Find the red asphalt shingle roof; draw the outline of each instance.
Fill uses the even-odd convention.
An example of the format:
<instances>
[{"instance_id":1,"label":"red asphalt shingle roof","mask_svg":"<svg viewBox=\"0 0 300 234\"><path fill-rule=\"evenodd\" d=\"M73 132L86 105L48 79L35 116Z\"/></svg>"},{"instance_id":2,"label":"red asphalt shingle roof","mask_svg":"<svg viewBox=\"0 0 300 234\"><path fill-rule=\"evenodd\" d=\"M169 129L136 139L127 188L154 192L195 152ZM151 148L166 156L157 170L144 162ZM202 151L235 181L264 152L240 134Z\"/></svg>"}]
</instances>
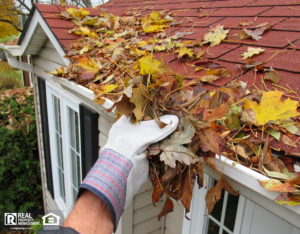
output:
<instances>
[{"instance_id":1,"label":"red asphalt shingle roof","mask_svg":"<svg viewBox=\"0 0 300 234\"><path fill-rule=\"evenodd\" d=\"M218 24L224 25L226 29L231 29L226 39L219 45L214 47L202 46L205 50L209 49L205 56L207 59L215 60L222 65L231 70L233 75L228 78L221 78L213 82L215 86L223 86L235 79L249 83L254 81L255 85L260 88L262 85L259 79L255 79L255 74L253 69L242 72L239 68L240 65L245 64L245 60L241 60L241 52L245 52L248 46L262 47L266 51L258 55L254 55L251 59L261 62L266 61L276 53L278 53L264 65L265 69L271 67L277 71L282 80L277 84L287 88L286 83L300 96L300 29L299 25L300 21L300 0L296 1L268 0L238 0L220 1L206 0L198 1L188 0L184 2L181 0L154 0L150 1L130 0L114 0L102 5L97 9L87 9L92 17L100 14L100 8L116 15L123 15L126 9L133 12L142 12L142 16L148 14L153 10L157 11L169 9L173 12L177 12L173 18L184 22L166 30L172 35L176 32L182 32L187 30L194 31L194 34L186 35L183 39L202 39L204 34L208 32L209 28ZM67 33L76 26L71 21L63 19L56 14L65 11L65 7L54 5L48 5L36 4L37 8L47 23L61 45L66 51L70 44L80 37L76 35ZM242 28L238 23L242 20L247 20L255 23L248 28L267 22L272 24L271 29L263 34L259 42L252 39L239 40L233 35L240 32ZM193 67L185 66L177 60L177 55L173 54L168 55L164 52L154 54L157 59L163 55L164 60L174 72L184 74L188 77L191 74L195 75ZM274 140L272 145L287 151L290 147ZM265 81L267 88L274 91L274 86L269 82ZM151 35L141 36L147 40L153 37ZM208 15L205 17L197 17L204 13ZM202 75L201 71L197 75ZM257 76L262 76L258 72ZM208 86L210 88L214 88L214 86ZM290 149L291 152L296 149ZM296 140L296 136L292 140Z\"/></svg>"}]
</instances>

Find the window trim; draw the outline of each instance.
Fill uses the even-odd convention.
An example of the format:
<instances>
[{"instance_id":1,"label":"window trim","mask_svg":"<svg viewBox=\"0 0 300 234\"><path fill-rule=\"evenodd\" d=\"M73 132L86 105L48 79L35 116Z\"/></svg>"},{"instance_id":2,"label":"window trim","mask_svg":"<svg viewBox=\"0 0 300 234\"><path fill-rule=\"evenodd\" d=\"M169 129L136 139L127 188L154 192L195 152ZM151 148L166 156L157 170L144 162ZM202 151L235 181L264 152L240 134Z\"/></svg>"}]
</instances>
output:
<instances>
[{"instance_id":1,"label":"window trim","mask_svg":"<svg viewBox=\"0 0 300 234\"><path fill-rule=\"evenodd\" d=\"M208 220L207 213L208 213L205 200L206 193L210 188L211 183L212 185L213 178L205 174L204 174L209 184L199 190L198 185L199 184L195 183L193 191L193 198L191 202L191 211L187 215L190 219L189 221L184 217L182 233L189 234L204 234L207 228ZM241 230L245 207L246 203L246 199L244 196L240 195L236 217L234 229L234 234L239 234Z\"/></svg>"},{"instance_id":2,"label":"window trim","mask_svg":"<svg viewBox=\"0 0 300 234\"><path fill-rule=\"evenodd\" d=\"M68 146L70 141L69 132L69 120L68 107L69 107L78 113L79 140L80 143L81 138L80 129L80 120L79 101L71 97L52 84L46 81L47 104L48 108L48 118L50 141L50 149L52 169L53 177L54 195L54 199L59 208L64 216L65 218L69 214L73 207L72 184L72 164L70 151ZM54 120L53 116L54 112L53 106L52 95L53 95L60 99L61 123L62 145L66 147L62 147L63 155L64 177L65 186L65 190L66 204L62 199L59 194L59 182L57 165L58 161L56 155L56 143L54 131ZM82 164L80 159L81 176L82 174ZM79 146L81 150L81 144L79 143Z\"/></svg>"}]
</instances>

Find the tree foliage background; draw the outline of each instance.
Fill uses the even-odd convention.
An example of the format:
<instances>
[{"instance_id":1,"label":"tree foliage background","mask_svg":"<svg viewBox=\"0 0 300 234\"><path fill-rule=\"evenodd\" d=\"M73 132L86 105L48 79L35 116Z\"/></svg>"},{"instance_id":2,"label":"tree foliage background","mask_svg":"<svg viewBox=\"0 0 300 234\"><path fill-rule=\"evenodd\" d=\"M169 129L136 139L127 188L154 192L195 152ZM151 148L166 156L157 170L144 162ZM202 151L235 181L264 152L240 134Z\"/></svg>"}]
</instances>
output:
<instances>
[{"instance_id":1,"label":"tree foliage background","mask_svg":"<svg viewBox=\"0 0 300 234\"><path fill-rule=\"evenodd\" d=\"M16 29L19 28L20 18L20 14L12 9L16 6L13 0L0 0L0 38L2 39L13 36L17 36L20 32Z\"/></svg>"}]
</instances>

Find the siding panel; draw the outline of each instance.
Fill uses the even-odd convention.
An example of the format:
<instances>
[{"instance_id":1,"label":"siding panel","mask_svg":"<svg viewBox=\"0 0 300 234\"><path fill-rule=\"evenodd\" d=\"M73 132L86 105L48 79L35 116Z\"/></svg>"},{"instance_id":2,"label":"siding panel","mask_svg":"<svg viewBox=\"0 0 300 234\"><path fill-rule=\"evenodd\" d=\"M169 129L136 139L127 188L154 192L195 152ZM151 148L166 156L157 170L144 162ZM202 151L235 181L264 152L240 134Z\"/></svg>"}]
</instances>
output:
<instances>
[{"instance_id":1,"label":"siding panel","mask_svg":"<svg viewBox=\"0 0 300 234\"><path fill-rule=\"evenodd\" d=\"M36 65L41 68L45 71L51 71L49 72L56 71L54 70L61 67L61 65L60 64L53 62L47 59L40 56L35 56L33 60L34 64L35 65ZM51 76L52 78L52 75Z\"/></svg>"},{"instance_id":2,"label":"siding panel","mask_svg":"<svg viewBox=\"0 0 300 234\"><path fill-rule=\"evenodd\" d=\"M150 204L151 204L152 200L152 190L142 193L138 194L134 197L133 204L134 210L136 210L140 208L144 207Z\"/></svg>"},{"instance_id":3,"label":"siding panel","mask_svg":"<svg viewBox=\"0 0 300 234\"><path fill-rule=\"evenodd\" d=\"M65 65L62 59L56 50L51 48L45 47L43 47L39 54L39 56L49 60L56 63L60 64L61 66L65 66Z\"/></svg>"},{"instance_id":4,"label":"siding panel","mask_svg":"<svg viewBox=\"0 0 300 234\"><path fill-rule=\"evenodd\" d=\"M152 218L156 217L157 220L157 217L162 208L163 204L163 202L161 201L155 204L158 207L156 207L152 204L149 205L139 209L135 210L134 209L133 220L133 224L135 225L142 222Z\"/></svg>"},{"instance_id":5,"label":"siding panel","mask_svg":"<svg viewBox=\"0 0 300 234\"><path fill-rule=\"evenodd\" d=\"M177 202L173 199L172 200L174 204L174 211L170 213L166 216L165 227L166 227L165 232L165 234L181 234L182 232L183 223L184 213L184 208L180 201L178 206Z\"/></svg>"},{"instance_id":6,"label":"siding panel","mask_svg":"<svg viewBox=\"0 0 300 234\"><path fill-rule=\"evenodd\" d=\"M167 215L166 220L166 228L173 234L181 234L182 232L182 220L181 223L179 223L169 215Z\"/></svg>"},{"instance_id":7,"label":"siding panel","mask_svg":"<svg viewBox=\"0 0 300 234\"><path fill-rule=\"evenodd\" d=\"M100 131L99 138L99 146L102 147L105 145L108 139L108 137L104 134L101 132Z\"/></svg>"},{"instance_id":8,"label":"siding panel","mask_svg":"<svg viewBox=\"0 0 300 234\"><path fill-rule=\"evenodd\" d=\"M161 228L161 222L162 221L158 222L157 217L155 217L150 219L149 219L143 222L133 226L133 234L145 234L150 233L160 228Z\"/></svg>"},{"instance_id":9,"label":"siding panel","mask_svg":"<svg viewBox=\"0 0 300 234\"><path fill-rule=\"evenodd\" d=\"M45 47L51 48L55 49L54 45L52 44L50 40L47 40L47 41L44 46Z\"/></svg>"},{"instance_id":10,"label":"siding panel","mask_svg":"<svg viewBox=\"0 0 300 234\"><path fill-rule=\"evenodd\" d=\"M105 117L101 116L99 119L98 128L99 126L99 131L100 131L107 136L108 136L109 131L113 124L113 118L111 118L111 120L106 119Z\"/></svg>"}]
</instances>

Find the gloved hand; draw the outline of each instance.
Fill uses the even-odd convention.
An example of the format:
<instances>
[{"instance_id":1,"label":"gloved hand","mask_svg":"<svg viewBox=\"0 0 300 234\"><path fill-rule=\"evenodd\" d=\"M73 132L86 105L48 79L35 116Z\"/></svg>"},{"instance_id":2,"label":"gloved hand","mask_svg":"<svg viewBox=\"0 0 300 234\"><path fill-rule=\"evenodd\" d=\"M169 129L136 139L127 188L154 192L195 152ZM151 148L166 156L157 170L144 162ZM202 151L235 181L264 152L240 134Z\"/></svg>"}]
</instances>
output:
<instances>
[{"instance_id":1,"label":"gloved hand","mask_svg":"<svg viewBox=\"0 0 300 234\"><path fill-rule=\"evenodd\" d=\"M99 158L80 186L78 197L82 194L83 190L87 189L93 192L105 202L109 208L112 214L114 226L116 230L120 216L131 201L133 197L137 192L142 184L148 180L149 166L149 162L144 153L143 153L150 144L157 142L165 138L175 130L179 121L177 117L173 115L167 115L160 118L162 122L169 124L162 129L160 129L154 120L144 121L135 125L130 122L124 115L113 125L110 131L107 143L102 149Z\"/></svg>"}]
</instances>

